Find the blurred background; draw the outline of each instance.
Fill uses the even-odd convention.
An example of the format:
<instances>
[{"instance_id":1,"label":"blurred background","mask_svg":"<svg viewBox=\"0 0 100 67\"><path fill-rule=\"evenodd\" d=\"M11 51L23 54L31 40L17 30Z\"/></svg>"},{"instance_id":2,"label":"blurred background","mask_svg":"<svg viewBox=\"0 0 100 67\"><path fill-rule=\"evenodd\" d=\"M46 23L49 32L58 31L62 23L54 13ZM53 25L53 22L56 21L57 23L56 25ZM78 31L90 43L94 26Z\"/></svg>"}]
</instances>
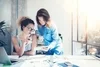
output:
<instances>
[{"instance_id":1,"label":"blurred background","mask_svg":"<svg viewBox=\"0 0 100 67\"><path fill-rule=\"evenodd\" d=\"M12 50L11 39L11 34L14 30L16 35L17 35L19 30L15 28L17 28L16 19L17 21L18 17L24 16L28 16L36 22L36 13L40 8L44 8L47 9L50 14L51 17L56 24L58 28L58 30L61 35L63 39L64 54L67 55L90 55L99 54L100 48L100 15L100 11L99 6L100 6L99 2L100 2L99 0L0 0L0 22L3 21L5 21L5 25L7 26L1 29L7 34L6 36L1 33L0 35L0 39L7 43L5 46L6 49L8 54L11 54ZM38 28L36 27L35 27L36 29ZM8 40L5 40L6 39Z\"/></svg>"}]
</instances>

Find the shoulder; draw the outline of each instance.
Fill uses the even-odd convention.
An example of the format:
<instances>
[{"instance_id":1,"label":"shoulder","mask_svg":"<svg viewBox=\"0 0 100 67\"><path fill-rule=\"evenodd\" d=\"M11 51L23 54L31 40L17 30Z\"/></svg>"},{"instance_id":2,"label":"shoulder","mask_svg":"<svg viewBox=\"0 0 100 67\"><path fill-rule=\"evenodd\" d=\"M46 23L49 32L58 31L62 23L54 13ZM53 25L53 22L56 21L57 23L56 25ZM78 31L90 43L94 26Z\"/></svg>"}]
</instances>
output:
<instances>
[{"instance_id":1,"label":"shoulder","mask_svg":"<svg viewBox=\"0 0 100 67\"><path fill-rule=\"evenodd\" d=\"M55 23L51 23L50 29L53 31L57 30L57 27Z\"/></svg>"}]
</instances>

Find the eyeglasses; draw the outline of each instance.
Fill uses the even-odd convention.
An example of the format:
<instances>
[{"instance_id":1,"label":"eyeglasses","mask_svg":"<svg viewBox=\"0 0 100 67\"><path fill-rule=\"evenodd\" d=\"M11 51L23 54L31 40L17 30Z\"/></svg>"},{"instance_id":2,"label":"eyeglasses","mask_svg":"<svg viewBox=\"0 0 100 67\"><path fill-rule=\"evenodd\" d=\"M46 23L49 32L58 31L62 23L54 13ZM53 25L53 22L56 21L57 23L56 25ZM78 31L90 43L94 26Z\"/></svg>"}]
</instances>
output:
<instances>
[{"instance_id":1,"label":"eyeglasses","mask_svg":"<svg viewBox=\"0 0 100 67\"><path fill-rule=\"evenodd\" d=\"M27 29L31 31L35 31L35 29L27 26Z\"/></svg>"}]
</instances>

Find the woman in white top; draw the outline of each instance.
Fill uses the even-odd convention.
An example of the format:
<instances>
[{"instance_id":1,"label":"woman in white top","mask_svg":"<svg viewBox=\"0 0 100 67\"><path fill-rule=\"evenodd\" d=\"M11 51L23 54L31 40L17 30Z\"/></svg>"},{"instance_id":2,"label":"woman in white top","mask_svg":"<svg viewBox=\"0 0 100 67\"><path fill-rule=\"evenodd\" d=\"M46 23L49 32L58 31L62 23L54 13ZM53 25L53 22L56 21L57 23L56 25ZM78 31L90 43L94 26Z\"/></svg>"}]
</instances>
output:
<instances>
[{"instance_id":1,"label":"woman in white top","mask_svg":"<svg viewBox=\"0 0 100 67\"><path fill-rule=\"evenodd\" d=\"M13 36L12 38L12 42L16 52L19 56L22 56L23 54L28 55L34 55L34 48L36 47L37 41L36 42L37 38L35 34L31 34L32 31L36 31L34 29L35 24L34 21L27 17L21 17L18 22L18 23L20 27L22 32L18 35L17 36Z\"/></svg>"}]
</instances>

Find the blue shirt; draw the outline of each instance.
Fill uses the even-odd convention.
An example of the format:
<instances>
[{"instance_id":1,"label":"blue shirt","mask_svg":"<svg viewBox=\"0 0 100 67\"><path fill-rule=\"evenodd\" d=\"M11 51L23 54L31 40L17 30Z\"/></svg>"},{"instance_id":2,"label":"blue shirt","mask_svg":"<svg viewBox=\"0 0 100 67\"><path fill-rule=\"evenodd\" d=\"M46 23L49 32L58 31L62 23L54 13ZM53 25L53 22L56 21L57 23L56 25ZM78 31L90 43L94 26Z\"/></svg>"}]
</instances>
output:
<instances>
[{"instance_id":1,"label":"blue shirt","mask_svg":"<svg viewBox=\"0 0 100 67\"><path fill-rule=\"evenodd\" d=\"M48 48L53 49L57 47L62 47L62 42L60 37L59 37L57 29L55 25L53 24L52 23L50 27L42 26L38 26L38 31L41 36L43 36L44 40L42 41L44 41L44 45L50 47ZM60 50L60 49L59 48L59 50Z\"/></svg>"}]
</instances>

